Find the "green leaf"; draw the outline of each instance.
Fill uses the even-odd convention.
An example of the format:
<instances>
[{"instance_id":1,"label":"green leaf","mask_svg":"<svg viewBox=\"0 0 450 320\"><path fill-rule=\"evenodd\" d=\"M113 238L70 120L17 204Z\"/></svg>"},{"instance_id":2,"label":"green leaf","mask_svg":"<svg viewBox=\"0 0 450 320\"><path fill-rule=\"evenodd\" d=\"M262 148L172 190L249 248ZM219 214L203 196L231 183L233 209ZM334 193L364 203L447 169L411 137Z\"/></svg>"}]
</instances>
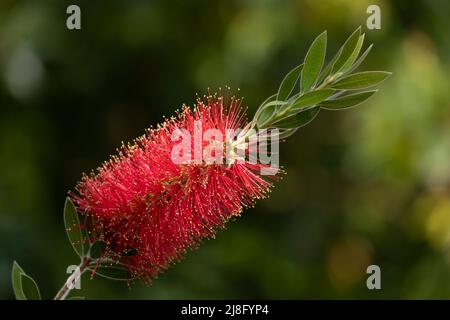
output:
<instances>
[{"instance_id":1,"label":"green leaf","mask_svg":"<svg viewBox=\"0 0 450 320\"><path fill-rule=\"evenodd\" d=\"M121 263L111 262L107 262L105 261L98 264L92 263L87 269L93 272L93 276L97 275L111 280L123 281L127 281L136 278L130 271L131 266L127 266Z\"/></svg>"},{"instance_id":2,"label":"green leaf","mask_svg":"<svg viewBox=\"0 0 450 320\"><path fill-rule=\"evenodd\" d=\"M337 89L354 90L361 89L373 86L378 84L383 81L391 75L391 72L378 71L367 71L365 72L355 73L342 78L330 86L333 88Z\"/></svg>"},{"instance_id":3,"label":"green leaf","mask_svg":"<svg viewBox=\"0 0 450 320\"><path fill-rule=\"evenodd\" d=\"M254 117L252 121L255 125L257 120L261 113L264 109L266 104L271 101L272 101L276 98L277 94L274 94L272 95L262 102L256 111Z\"/></svg>"},{"instance_id":4,"label":"green leaf","mask_svg":"<svg viewBox=\"0 0 450 320\"><path fill-rule=\"evenodd\" d=\"M91 245L89 252L89 256L94 259L97 259L103 256L104 253L107 246L105 242L101 241L97 241Z\"/></svg>"},{"instance_id":5,"label":"green leaf","mask_svg":"<svg viewBox=\"0 0 450 320\"><path fill-rule=\"evenodd\" d=\"M84 247L84 242L83 235L81 229L79 218L74 205L70 198L66 198L64 209L64 222L66 230L67 235L72 246L76 253L81 257L85 256Z\"/></svg>"},{"instance_id":6,"label":"green leaf","mask_svg":"<svg viewBox=\"0 0 450 320\"><path fill-rule=\"evenodd\" d=\"M41 300L41 296L37 285L35 281L31 277L26 274L16 261L14 260L12 270L12 284L15 297L18 300Z\"/></svg>"},{"instance_id":7,"label":"green leaf","mask_svg":"<svg viewBox=\"0 0 450 320\"><path fill-rule=\"evenodd\" d=\"M323 70L320 75L317 82L318 84L322 83L325 78L329 75L332 70L332 69L338 58L339 58L342 51L342 48L341 48L332 59L328 64Z\"/></svg>"},{"instance_id":8,"label":"green leaf","mask_svg":"<svg viewBox=\"0 0 450 320\"><path fill-rule=\"evenodd\" d=\"M276 100L277 94L274 94L270 96L265 100L261 103L255 114L259 114L258 113L268 102Z\"/></svg>"},{"instance_id":9,"label":"green leaf","mask_svg":"<svg viewBox=\"0 0 450 320\"><path fill-rule=\"evenodd\" d=\"M72 296L74 297L70 297L65 300L85 300L85 297L77 296Z\"/></svg>"},{"instance_id":10,"label":"green leaf","mask_svg":"<svg viewBox=\"0 0 450 320\"><path fill-rule=\"evenodd\" d=\"M352 66L358 57L362 47L364 40L365 36L363 33L359 38L355 47L353 51L344 64L340 69L339 72L344 73L346 73Z\"/></svg>"},{"instance_id":11,"label":"green leaf","mask_svg":"<svg viewBox=\"0 0 450 320\"><path fill-rule=\"evenodd\" d=\"M269 107L286 105L289 102L284 101L274 100L275 101L271 101L265 104L264 107Z\"/></svg>"},{"instance_id":12,"label":"green leaf","mask_svg":"<svg viewBox=\"0 0 450 320\"><path fill-rule=\"evenodd\" d=\"M294 110L302 108L308 106L312 106L317 104L323 101L335 93L335 89L318 89L304 94L294 101L291 107L292 110Z\"/></svg>"},{"instance_id":13,"label":"green leaf","mask_svg":"<svg viewBox=\"0 0 450 320\"><path fill-rule=\"evenodd\" d=\"M22 287L22 291L27 301L28 300L41 300L41 297L39 289L35 281L29 276L25 274L21 274Z\"/></svg>"},{"instance_id":14,"label":"green leaf","mask_svg":"<svg viewBox=\"0 0 450 320\"><path fill-rule=\"evenodd\" d=\"M349 73L352 72L359 67L359 66L365 59L371 50L373 46L373 44L371 44L357 60L351 67L348 71Z\"/></svg>"},{"instance_id":15,"label":"green leaf","mask_svg":"<svg viewBox=\"0 0 450 320\"><path fill-rule=\"evenodd\" d=\"M137 254L138 252L138 250L134 248L130 248L125 250L124 251L122 255L126 257L131 257Z\"/></svg>"},{"instance_id":16,"label":"green leaf","mask_svg":"<svg viewBox=\"0 0 450 320\"><path fill-rule=\"evenodd\" d=\"M290 71L285 77L282 81L280 85L276 99L276 100L280 100L283 101L287 99L292 92L298 79L300 76L301 71L303 67L303 63Z\"/></svg>"},{"instance_id":17,"label":"green leaf","mask_svg":"<svg viewBox=\"0 0 450 320\"><path fill-rule=\"evenodd\" d=\"M292 129L287 129L280 131L280 133L278 137L280 139L284 139L288 137L289 137L297 132L299 128L294 128Z\"/></svg>"},{"instance_id":18,"label":"green leaf","mask_svg":"<svg viewBox=\"0 0 450 320\"><path fill-rule=\"evenodd\" d=\"M322 68L324 61L326 52L327 38L327 32L325 31L315 39L309 49L305 58L304 65L301 78L301 92L305 92L309 91L312 86L314 86Z\"/></svg>"},{"instance_id":19,"label":"green leaf","mask_svg":"<svg viewBox=\"0 0 450 320\"><path fill-rule=\"evenodd\" d=\"M318 107L314 107L312 108L303 110L292 115L284 118L274 123L272 126L278 128L282 128L289 129L298 128L304 126L310 122L316 117L320 110L320 108Z\"/></svg>"},{"instance_id":20,"label":"green leaf","mask_svg":"<svg viewBox=\"0 0 450 320\"><path fill-rule=\"evenodd\" d=\"M16 261L14 261L13 264L11 276L12 278L12 284L15 297L18 300L26 300L26 298L23 292L22 287L22 275L25 274L25 273L21 267L20 267Z\"/></svg>"},{"instance_id":21,"label":"green leaf","mask_svg":"<svg viewBox=\"0 0 450 320\"><path fill-rule=\"evenodd\" d=\"M276 101L271 101L264 105L261 110L257 115L256 122L258 128L261 128L270 121L274 114L277 109L278 106L288 104L286 103L288 102L275 100Z\"/></svg>"},{"instance_id":22,"label":"green leaf","mask_svg":"<svg viewBox=\"0 0 450 320\"><path fill-rule=\"evenodd\" d=\"M347 61L354 51L355 47L356 47L360 37L361 27L358 27L349 37L345 42L343 45L340 50L341 53L333 66L332 70L332 74L335 74L341 70L341 69Z\"/></svg>"},{"instance_id":23,"label":"green leaf","mask_svg":"<svg viewBox=\"0 0 450 320\"><path fill-rule=\"evenodd\" d=\"M258 128L262 128L272 117L274 115L276 108L277 107L273 105L265 108L259 115L256 122Z\"/></svg>"},{"instance_id":24,"label":"green leaf","mask_svg":"<svg viewBox=\"0 0 450 320\"><path fill-rule=\"evenodd\" d=\"M373 95L378 90L374 90L370 91L366 91L337 98L332 100L324 101L320 104L321 108L331 110L336 110L343 109L355 106L365 101Z\"/></svg>"}]
</instances>

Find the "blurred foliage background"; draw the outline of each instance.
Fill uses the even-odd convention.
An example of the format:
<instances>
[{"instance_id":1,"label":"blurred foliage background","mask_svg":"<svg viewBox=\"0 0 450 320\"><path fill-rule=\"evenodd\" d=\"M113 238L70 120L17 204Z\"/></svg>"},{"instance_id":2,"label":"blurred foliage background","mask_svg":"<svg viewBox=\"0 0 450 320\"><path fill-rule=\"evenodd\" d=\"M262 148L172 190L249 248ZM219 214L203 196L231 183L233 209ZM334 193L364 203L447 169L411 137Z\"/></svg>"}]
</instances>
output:
<instances>
[{"instance_id":1,"label":"blurred foliage background","mask_svg":"<svg viewBox=\"0 0 450 320\"><path fill-rule=\"evenodd\" d=\"M363 68L394 71L394 75L382 85L379 93L362 107L342 112L321 112L318 118L281 146L281 161L288 173L274 190L270 199L264 200L218 234L217 239L203 243L200 249L189 253L183 261L166 272L150 287L137 283L130 289L123 283L84 276L80 295L95 299L230 298L450 298L450 104L449 100L450 46L449 28L450 2L443 0L400 1L374 0L279 1L271 0L199 1L86 1L49 0L41 1L2 0L0 4L0 299L13 298L9 271L14 259L39 283L44 297L51 299L65 281L67 265L79 263L66 238L62 217L62 210L67 191L73 188L83 172L88 172L108 157L122 141L129 141L185 103L192 104L196 94L228 85L240 90L251 115L263 99L275 91L284 74L302 60L311 41L326 28L329 34L329 54L334 53L350 32L362 24L368 42L376 44ZM66 7L77 3L82 9L82 30L69 32L66 27ZM382 290L369 291L366 287L366 267L371 264L380 265L382 274ZM365 30L368 4L380 5L382 17L382 30Z\"/></svg>"}]
</instances>

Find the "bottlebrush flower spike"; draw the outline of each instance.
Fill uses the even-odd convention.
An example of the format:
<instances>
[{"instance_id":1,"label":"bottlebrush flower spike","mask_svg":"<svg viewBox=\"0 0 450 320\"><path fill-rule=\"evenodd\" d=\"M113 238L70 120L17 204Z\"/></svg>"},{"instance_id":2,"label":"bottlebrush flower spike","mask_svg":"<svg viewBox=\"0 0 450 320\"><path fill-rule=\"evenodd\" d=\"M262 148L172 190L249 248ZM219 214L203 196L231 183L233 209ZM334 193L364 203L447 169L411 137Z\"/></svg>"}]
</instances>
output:
<instances>
[{"instance_id":1,"label":"bottlebrush flower spike","mask_svg":"<svg viewBox=\"0 0 450 320\"><path fill-rule=\"evenodd\" d=\"M255 199L265 197L271 185L270 180L259 175L259 171L267 165L253 164L245 161L228 165L223 162L224 156L215 163L207 164L202 160L178 164L173 162L173 151L180 142L172 138L180 129L191 136L195 135L195 123L200 123L204 132L210 129L218 129L223 138L221 143L225 144L229 137L227 132L235 132L246 125L243 111L240 107L240 100L233 98L228 102L223 96L210 96L197 100L197 106L193 109L186 107L176 117L166 121L156 129L151 129L143 136L137 139L134 144L122 148L118 156L103 165L96 174L84 177L72 197L80 212L92 218L90 227L92 241L102 240L106 243L105 257L120 259L137 276L150 280L176 260L189 248L195 247L200 239L214 236L216 229L224 226L225 222L241 213L243 208L254 204ZM194 154L196 146L193 142L188 153ZM204 140L203 147L209 147L209 142ZM132 250L133 256L127 255Z\"/></svg>"}]
</instances>

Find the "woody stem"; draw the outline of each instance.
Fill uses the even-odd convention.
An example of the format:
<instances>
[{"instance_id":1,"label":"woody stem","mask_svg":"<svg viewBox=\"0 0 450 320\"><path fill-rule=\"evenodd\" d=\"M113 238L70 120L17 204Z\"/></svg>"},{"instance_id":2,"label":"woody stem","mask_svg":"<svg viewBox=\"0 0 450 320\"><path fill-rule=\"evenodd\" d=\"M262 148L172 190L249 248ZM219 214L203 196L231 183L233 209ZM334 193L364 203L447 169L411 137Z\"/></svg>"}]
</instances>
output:
<instances>
[{"instance_id":1,"label":"woody stem","mask_svg":"<svg viewBox=\"0 0 450 320\"><path fill-rule=\"evenodd\" d=\"M83 257L81 262L77 269L68 277L66 281L62 287L58 292L55 297L54 300L65 300L66 298L70 292L74 287L76 282L80 279L82 274L86 271L91 259L90 257Z\"/></svg>"}]
</instances>

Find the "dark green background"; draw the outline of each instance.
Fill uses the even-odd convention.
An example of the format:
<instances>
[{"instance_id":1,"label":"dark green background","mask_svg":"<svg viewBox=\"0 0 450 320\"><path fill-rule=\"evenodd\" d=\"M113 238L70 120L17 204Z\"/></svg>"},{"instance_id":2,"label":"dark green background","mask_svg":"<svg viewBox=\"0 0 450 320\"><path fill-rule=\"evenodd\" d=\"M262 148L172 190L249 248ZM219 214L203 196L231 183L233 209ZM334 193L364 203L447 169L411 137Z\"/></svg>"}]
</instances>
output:
<instances>
[{"instance_id":1,"label":"dark green background","mask_svg":"<svg viewBox=\"0 0 450 320\"><path fill-rule=\"evenodd\" d=\"M2 0L0 4L0 298L13 298L10 282L10 269L14 258L39 283L44 297L51 299L65 280L67 265L78 263L64 232L62 210L67 191L73 188L83 172L89 172L112 154L122 141L129 141L185 103L192 104L196 94L228 85L234 90L239 88L251 115L262 100L275 91L283 75L302 60L311 41L324 29L328 30L330 56L357 26L362 25L367 41L376 45L362 69L382 69L395 72L375 97L362 107L342 112L321 112L318 118L281 146L281 161L288 173L274 190L270 199L263 200L218 234L217 239L203 243L199 250L189 253L183 261L163 274L150 288L137 282L129 290L125 283L84 276L80 295L95 299L114 298L450 298L450 174L449 29L450 1L356 1L352 0L306 1L91 1L24 1ZM77 3L82 9L82 31L70 31L65 28L66 6ZM371 264L380 265L382 274L382 291L369 291L366 287L366 267ZM382 9L382 30L366 30L366 7L377 3Z\"/></svg>"}]
</instances>

